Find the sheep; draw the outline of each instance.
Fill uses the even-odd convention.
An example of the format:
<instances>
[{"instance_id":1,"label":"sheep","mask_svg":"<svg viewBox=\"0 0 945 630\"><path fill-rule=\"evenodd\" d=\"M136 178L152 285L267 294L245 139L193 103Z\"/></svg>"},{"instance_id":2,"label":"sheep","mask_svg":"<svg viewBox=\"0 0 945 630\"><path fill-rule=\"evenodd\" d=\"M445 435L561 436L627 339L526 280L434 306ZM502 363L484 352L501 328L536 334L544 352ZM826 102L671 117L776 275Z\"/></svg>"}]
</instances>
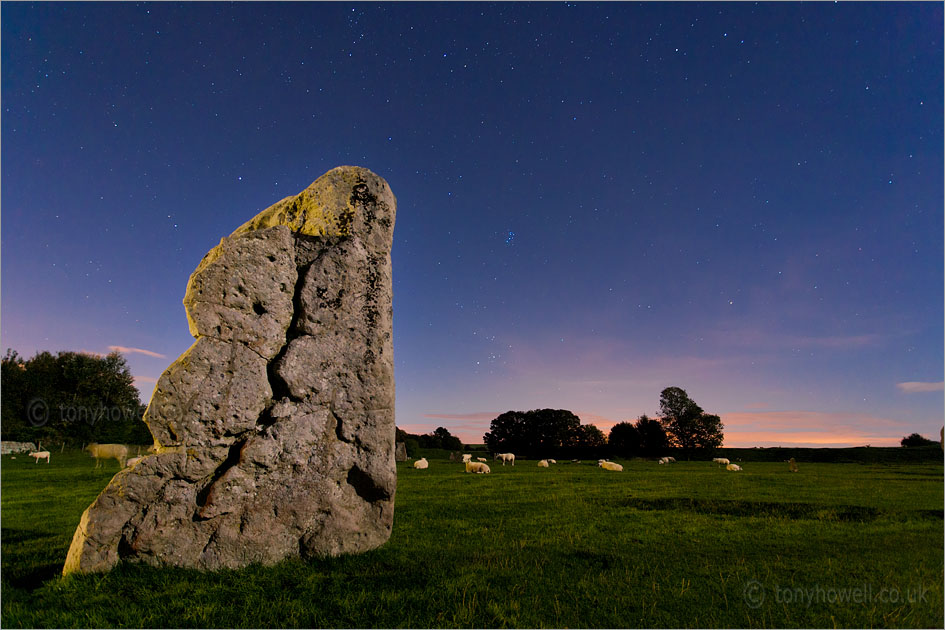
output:
<instances>
[{"instance_id":1,"label":"sheep","mask_svg":"<svg viewBox=\"0 0 945 630\"><path fill-rule=\"evenodd\" d=\"M726 469L730 471L741 471L742 469L738 464L734 464L731 463L727 464Z\"/></svg>"},{"instance_id":2,"label":"sheep","mask_svg":"<svg viewBox=\"0 0 945 630\"><path fill-rule=\"evenodd\" d=\"M467 461L465 464L465 472L468 473L485 474L489 474L491 471L487 464L482 463L478 462Z\"/></svg>"},{"instance_id":3,"label":"sheep","mask_svg":"<svg viewBox=\"0 0 945 630\"><path fill-rule=\"evenodd\" d=\"M512 453L497 453L494 457L494 461L501 459L503 467L508 460L514 468L515 463L515 455Z\"/></svg>"},{"instance_id":4,"label":"sheep","mask_svg":"<svg viewBox=\"0 0 945 630\"><path fill-rule=\"evenodd\" d=\"M549 463L548 460L541 460L537 463L538 467L542 467L547 468L549 467Z\"/></svg>"},{"instance_id":5,"label":"sheep","mask_svg":"<svg viewBox=\"0 0 945 630\"><path fill-rule=\"evenodd\" d=\"M487 459L483 457L476 457L477 461L480 462L484 463L487 462Z\"/></svg>"},{"instance_id":6,"label":"sheep","mask_svg":"<svg viewBox=\"0 0 945 630\"><path fill-rule=\"evenodd\" d=\"M414 469L428 469L429 464L425 457L421 458L414 462Z\"/></svg>"},{"instance_id":7,"label":"sheep","mask_svg":"<svg viewBox=\"0 0 945 630\"><path fill-rule=\"evenodd\" d=\"M35 451L29 453L28 456L33 457L35 461L33 462L37 464L40 459L45 458L48 465L50 461L50 451Z\"/></svg>"},{"instance_id":8,"label":"sheep","mask_svg":"<svg viewBox=\"0 0 945 630\"><path fill-rule=\"evenodd\" d=\"M789 471L795 473L799 471L795 458L791 457L788 461L789 465Z\"/></svg>"},{"instance_id":9,"label":"sheep","mask_svg":"<svg viewBox=\"0 0 945 630\"><path fill-rule=\"evenodd\" d=\"M131 458L126 461L126 466L129 467L133 466L145 458L143 457L139 456L137 457Z\"/></svg>"},{"instance_id":10,"label":"sheep","mask_svg":"<svg viewBox=\"0 0 945 630\"><path fill-rule=\"evenodd\" d=\"M548 459L547 461L551 464L557 464L557 463L555 459Z\"/></svg>"},{"instance_id":11,"label":"sheep","mask_svg":"<svg viewBox=\"0 0 945 630\"><path fill-rule=\"evenodd\" d=\"M667 457L663 457L658 460L658 464L661 465L668 464L669 462L669 458Z\"/></svg>"},{"instance_id":12,"label":"sheep","mask_svg":"<svg viewBox=\"0 0 945 630\"><path fill-rule=\"evenodd\" d=\"M115 458L124 469L128 454L127 446L120 444L102 444L92 443L83 449L89 451L91 455L96 461L96 468L100 467L103 459Z\"/></svg>"},{"instance_id":13,"label":"sheep","mask_svg":"<svg viewBox=\"0 0 945 630\"><path fill-rule=\"evenodd\" d=\"M462 461L463 463L467 463L471 461L472 455L470 454L463 454L462 457Z\"/></svg>"},{"instance_id":14,"label":"sheep","mask_svg":"<svg viewBox=\"0 0 945 630\"><path fill-rule=\"evenodd\" d=\"M728 465L731 463L729 459L725 458L714 458L712 461L719 464L720 466L723 465Z\"/></svg>"},{"instance_id":15,"label":"sheep","mask_svg":"<svg viewBox=\"0 0 945 630\"><path fill-rule=\"evenodd\" d=\"M622 465L613 462L602 460L598 465L606 470L614 471L618 472L623 471Z\"/></svg>"},{"instance_id":16,"label":"sheep","mask_svg":"<svg viewBox=\"0 0 945 630\"><path fill-rule=\"evenodd\" d=\"M676 463L676 459L673 457L668 457L666 458L668 462L669 463Z\"/></svg>"}]
</instances>

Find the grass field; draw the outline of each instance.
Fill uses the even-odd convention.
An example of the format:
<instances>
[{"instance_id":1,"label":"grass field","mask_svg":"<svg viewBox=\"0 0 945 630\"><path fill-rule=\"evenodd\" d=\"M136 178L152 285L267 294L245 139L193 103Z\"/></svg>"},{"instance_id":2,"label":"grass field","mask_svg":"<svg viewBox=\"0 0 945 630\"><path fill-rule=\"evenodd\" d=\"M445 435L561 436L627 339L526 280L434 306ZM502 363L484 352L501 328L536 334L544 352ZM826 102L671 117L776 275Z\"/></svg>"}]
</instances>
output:
<instances>
[{"instance_id":1,"label":"grass field","mask_svg":"<svg viewBox=\"0 0 945 630\"><path fill-rule=\"evenodd\" d=\"M58 577L79 516L118 469L117 462L97 472L87 455L53 452L52 464L36 464L24 455L2 459L2 627L672 627L941 627L943 616L943 467L941 463L883 464L804 463L799 474L790 474L785 463L745 463L743 473L726 472L705 461L664 466L642 461L625 462L623 473L606 472L589 463L537 468L534 461L519 461L514 468L491 463L492 475L465 475L461 465L434 459L425 472L400 464L393 536L383 548L362 555L214 573L124 565L105 575Z\"/></svg>"}]
</instances>

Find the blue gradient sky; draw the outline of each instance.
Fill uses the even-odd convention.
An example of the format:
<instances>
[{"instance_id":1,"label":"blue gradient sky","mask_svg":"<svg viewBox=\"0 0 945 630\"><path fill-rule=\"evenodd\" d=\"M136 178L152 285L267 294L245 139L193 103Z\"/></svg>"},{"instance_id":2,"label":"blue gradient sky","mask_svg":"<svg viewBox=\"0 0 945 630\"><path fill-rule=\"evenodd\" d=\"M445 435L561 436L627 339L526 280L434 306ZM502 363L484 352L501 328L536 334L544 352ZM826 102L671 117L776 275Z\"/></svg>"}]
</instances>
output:
<instances>
[{"instance_id":1,"label":"blue gradient sky","mask_svg":"<svg viewBox=\"0 0 945 630\"><path fill-rule=\"evenodd\" d=\"M443 425L468 441L480 441L492 418L508 409L568 408L607 431L611 423L657 412L660 390L678 385L726 424L727 445L892 444L913 431L936 437L943 418L943 22L942 3L604 4L254 4L2 3L2 344L28 356L39 350L124 351L146 401L160 372L192 343L181 302L188 277L206 252L245 220L340 164L364 165L387 179L399 201L393 252L397 425L420 433Z\"/></svg>"}]
</instances>

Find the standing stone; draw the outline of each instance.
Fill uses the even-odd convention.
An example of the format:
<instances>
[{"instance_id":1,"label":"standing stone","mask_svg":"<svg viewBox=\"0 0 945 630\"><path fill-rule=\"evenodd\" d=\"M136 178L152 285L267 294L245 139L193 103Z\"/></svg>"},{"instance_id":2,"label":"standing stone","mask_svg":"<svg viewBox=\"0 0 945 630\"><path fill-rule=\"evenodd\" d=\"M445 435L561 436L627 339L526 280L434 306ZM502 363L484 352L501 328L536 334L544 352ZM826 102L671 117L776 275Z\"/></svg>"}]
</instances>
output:
<instances>
[{"instance_id":1,"label":"standing stone","mask_svg":"<svg viewBox=\"0 0 945 630\"><path fill-rule=\"evenodd\" d=\"M407 461L407 454L405 442L398 441L395 445L395 461L402 462Z\"/></svg>"},{"instance_id":2,"label":"standing stone","mask_svg":"<svg viewBox=\"0 0 945 630\"><path fill-rule=\"evenodd\" d=\"M340 167L327 173L298 195L281 200L240 227L204 257L188 282L184 304L195 343L161 375L144 418L154 438L156 453L119 472L82 516L66 559L63 574L109 570L120 559L203 569L236 568L255 562L270 564L292 556L308 557L362 552L384 544L391 534L396 483L390 253L396 204L386 181L364 168Z\"/></svg>"}]
</instances>

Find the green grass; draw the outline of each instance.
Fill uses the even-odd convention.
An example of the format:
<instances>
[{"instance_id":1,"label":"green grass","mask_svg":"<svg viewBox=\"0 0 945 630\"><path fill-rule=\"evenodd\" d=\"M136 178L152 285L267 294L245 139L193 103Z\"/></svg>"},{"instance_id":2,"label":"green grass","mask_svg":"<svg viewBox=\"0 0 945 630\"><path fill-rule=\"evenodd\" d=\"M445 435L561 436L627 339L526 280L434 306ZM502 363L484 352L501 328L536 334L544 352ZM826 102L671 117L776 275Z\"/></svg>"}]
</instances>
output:
<instances>
[{"instance_id":1,"label":"green grass","mask_svg":"<svg viewBox=\"0 0 945 630\"><path fill-rule=\"evenodd\" d=\"M940 627L943 615L943 468L941 463L879 464L800 463L802 472L790 475L784 463L745 463L743 473L726 472L707 462L684 462L666 467L643 461L624 462L624 473L605 472L592 464L563 464L539 470L531 460L504 467L492 462L492 475L465 475L460 464L433 459L425 472L400 463L393 536L383 548L362 555L209 573L126 564L105 575L58 577L79 516L118 468L113 460L106 470L94 471L92 460L78 452L54 453L51 465L2 457L2 627L624 627Z\"/></svg>"}]
</instances>

